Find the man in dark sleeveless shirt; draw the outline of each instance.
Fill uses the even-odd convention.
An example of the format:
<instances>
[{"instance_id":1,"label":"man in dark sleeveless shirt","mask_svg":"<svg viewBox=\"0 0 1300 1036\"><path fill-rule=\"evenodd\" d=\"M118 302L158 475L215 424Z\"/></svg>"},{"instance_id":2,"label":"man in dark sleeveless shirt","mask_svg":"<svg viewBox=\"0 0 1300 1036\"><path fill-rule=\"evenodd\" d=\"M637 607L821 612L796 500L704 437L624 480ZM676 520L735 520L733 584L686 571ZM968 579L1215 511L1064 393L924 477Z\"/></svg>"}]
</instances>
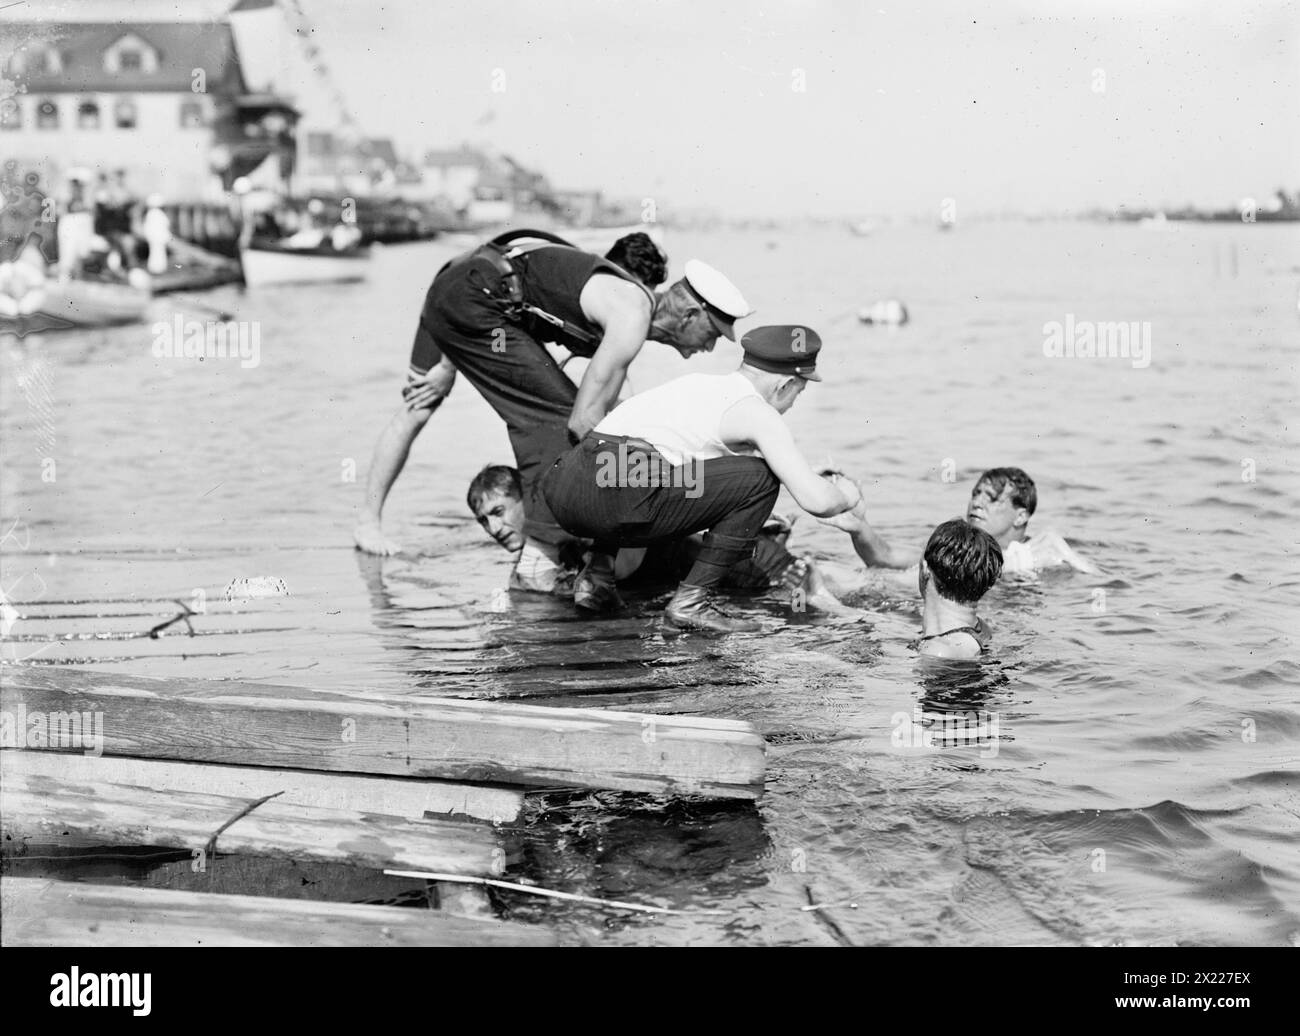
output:
<instances>
[{"instance_id":1,"label":"man in dark sleeveless shirt","mask_svg":"<svg viewBox=\"0 0 1300 1036\"><path fill-rule=\"evenodd\" d=\"M479 247L445 264L427 292L415 339L404 405L389 421L375 446L365 500L354 535L359 549L384 555L401 549L382 534L381 516L384 500L405 463L411 444L452 387L457 372L464 374L505 422L523 483L526 541L512 581L521 588L550 591L559 550L572 536L558 525L537 488L541 477L574 440L583 438L615 403L628 366L647 339L671 345L684 357L712 349L721 335L734 340L734 321L751 311L737 289L721 274L697 260L687 264L686 276L655 296L616 264L575 248L549 244L508 252L526 304L564 322L564 328L528 313L511 317L500 266ZM549 340L592 360L579 387L574 386L543 347Z\"/></svg>"}]
</instances>

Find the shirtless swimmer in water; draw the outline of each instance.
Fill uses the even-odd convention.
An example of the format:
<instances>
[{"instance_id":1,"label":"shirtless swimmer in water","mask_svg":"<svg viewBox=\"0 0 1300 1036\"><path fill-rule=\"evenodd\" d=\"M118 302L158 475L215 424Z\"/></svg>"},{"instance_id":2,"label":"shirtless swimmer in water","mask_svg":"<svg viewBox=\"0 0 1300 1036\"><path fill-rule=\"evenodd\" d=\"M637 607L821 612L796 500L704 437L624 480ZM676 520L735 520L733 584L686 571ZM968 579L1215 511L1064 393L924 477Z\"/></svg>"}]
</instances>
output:
<instances>
[{"instance_id":1,"label":"shirtless swimmer in water","mask_svg":"<svg viewBox=\"0 0 1300 1036\"><path fill-rule=\"evenodd\" d=\"M1076 553L1061 535L1051 530L1031 537L1027 527L1038 503L1035 483L1021 468L990 468L980 476L972 490L965 517L967 522L993 536L1004 554L1003 574L1032 576L1042 569L1065 565L1085 574L1097 574L1096 566ZM853 510L820 521L848 532L855 551L869 568L911 569L919 563L918 554L893 547L867 522L863 504Z\"/></svg>"}]
</instances>

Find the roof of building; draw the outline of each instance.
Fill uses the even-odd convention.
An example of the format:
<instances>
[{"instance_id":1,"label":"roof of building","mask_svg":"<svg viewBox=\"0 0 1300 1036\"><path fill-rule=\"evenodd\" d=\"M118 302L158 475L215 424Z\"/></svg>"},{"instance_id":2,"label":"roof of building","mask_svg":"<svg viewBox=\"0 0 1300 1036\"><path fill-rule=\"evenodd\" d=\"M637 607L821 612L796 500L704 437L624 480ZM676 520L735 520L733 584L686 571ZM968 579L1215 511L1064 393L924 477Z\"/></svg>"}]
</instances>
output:
<instances>
[{"instance_id":1,"label":"roof of building","mask_svg":"<svg viewBox=\"0 0 1300 1036\"><path fill-rule=\"evenodd\" d=\"M396 166L398 160L392 140L388 138L370 138L365 143L366 154L370 158L380 160L390 167Z\"/></svg>"},{"instance_id":2,"label":"roof of building","mask_svg":"<svg viewBox=\"0 0 1300 1036\"><path fill-rule=\"evenodd\" d=\"M29 41L25 49L15 53L14 58L30 57L43 47L52 47L59 53L58 71L30 68L20 72L12 66L6 73L25 85L28 93L141 92L191 92L194 69L205 71L207 92L243 92L244 85L230 25L220 22L166 23L78 23L64 24L4 22L5 30ZM105 68L104 53L115 43L125 37L135 36L154 49L158 65L153 71L135 70L110 71Z\"/></svg>"},{"instance_id":3,"label":"roof of building","mask_svg":"<svg viewBox=\"0 0 1300 1036\"><path fill-rule=\"evenodd\" d=\"M231 0L129 0L130 15L135 22L191 22L219 20L233 9L254 6L253 2L236 4ZM105 22L116 24L122 21L125 6L122 0L76 0L75 5L65 0L24 0L21 12L14 10L14 18L25 22L63 23L68 21L71 8L75 8L78 23ZM268 4L274 0L264 0Z\"/></svg>"},{"instance_id":4,"label":"roof of building","mask_svg":"<svg viewBox=\"0 0 1300 1036\"><path fill-rule=\"evenodd\" d=\"M309 131L305 133L304 145L306 154L318 156L334 156L342 151L340 143L332 132L324 131Z\"/></svg>"},{"instance_id":5,"label":"roof of building","mask_svg":"<svg viewBox=\"0 0 1300 1036\"><path fill-rule=\"evenodd\" d=\"M459 167L470 167L478 169L484 168L487 163L485 157L480 153L472 149L463 147L458 149L431 150L426 152L422 164L426 167L446 168Z\"/></svg>"}]
</instances>

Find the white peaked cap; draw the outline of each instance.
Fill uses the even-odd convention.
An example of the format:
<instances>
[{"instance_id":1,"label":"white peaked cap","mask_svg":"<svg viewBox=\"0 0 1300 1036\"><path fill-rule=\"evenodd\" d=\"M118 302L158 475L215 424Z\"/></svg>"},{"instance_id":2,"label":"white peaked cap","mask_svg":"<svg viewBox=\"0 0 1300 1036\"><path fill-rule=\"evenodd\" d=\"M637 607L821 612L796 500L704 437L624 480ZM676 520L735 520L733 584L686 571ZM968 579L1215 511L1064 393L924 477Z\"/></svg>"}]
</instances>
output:
<instances>
[{"instance_id":1,"label":"white peaked cap","mask_svg":"<svg viewBox=\"0 0 1300 1036\"><path fill-rule=\"evenodd\" d=\"M686 262L684 270L684 280L690 290L707 308L710 316L721 333L731 340L735 340L734 324L736 320L750 315L754 312L737 287L724 275L712 266L698 259L691 259Z\"/></svg>"}]
</instances>

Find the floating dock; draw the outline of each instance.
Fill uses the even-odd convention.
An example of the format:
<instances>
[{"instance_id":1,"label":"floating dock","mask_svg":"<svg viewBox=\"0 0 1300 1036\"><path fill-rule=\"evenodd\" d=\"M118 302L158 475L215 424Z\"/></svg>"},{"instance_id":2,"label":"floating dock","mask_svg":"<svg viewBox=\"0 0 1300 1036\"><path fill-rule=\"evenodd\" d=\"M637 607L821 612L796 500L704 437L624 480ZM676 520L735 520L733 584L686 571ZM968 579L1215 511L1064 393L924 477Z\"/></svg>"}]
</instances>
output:
<instances>
[{"instance_id":1,"label":"floating dock","mask_svg":"<svg viewBox=\"0 0 1300 1036\"><path fill-rule=\"evenodd\" d=\"M5 666L0 672L0 803L6 873L41 853L65 854L90 847L156 847L172 850L199 872L241 861L253 891L274 887L268 867L346 868L379 876L388 869L474 879L512 876L511 828L530 789L601 789L754 801L762 794L765 769L765 743L749 724L728 720L373 693L365 688L326 691L239 681L147 678L52 666ZM437 911L185 890L4 877L4 945L391 945L546 944L549 933L495 920L481 889L438 882Z\"/></svg>"}]
</instances>

